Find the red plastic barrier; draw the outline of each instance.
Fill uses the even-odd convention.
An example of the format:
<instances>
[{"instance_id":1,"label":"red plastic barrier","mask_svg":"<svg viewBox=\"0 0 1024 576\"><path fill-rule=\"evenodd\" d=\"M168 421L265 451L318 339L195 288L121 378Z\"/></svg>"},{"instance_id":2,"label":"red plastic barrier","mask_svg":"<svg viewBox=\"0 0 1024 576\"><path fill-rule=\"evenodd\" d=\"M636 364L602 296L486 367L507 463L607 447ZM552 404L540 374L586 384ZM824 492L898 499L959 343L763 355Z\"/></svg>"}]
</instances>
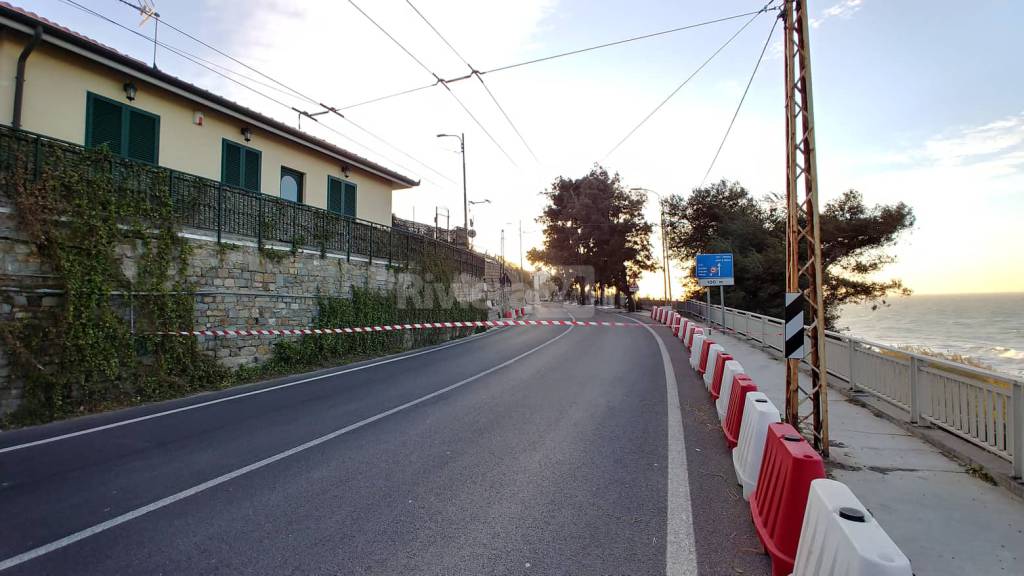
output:
<instances>
[{"instance_id":1,"label":"red plastic barrier","mask_svg":"<svg viewBox=\"0 0 1024 576\"><path fill-rule=\"evenodd\" d=\"M504 318L508 319L512 319L513 318L513 314L512 310L507 310L504 314Z\"/></svg>"},{"instance_id":2,"label":"red plastic barrier","mask_svg":"<svg viewBox=\"0 0 1024 576\"><path fill-rule=\"evenodd\" d=\"M772 576L785 576L792 572L811 482L816 479L826 477L822 459L789 423L773 423L769 427L756 491L750 499L751 512L756 531L765 549L772 559Z\"/></svg>"},{"instance_id":3,"label":"red plastic barrier","mask_svg":"<svg viewBox=\"0 0 1024 576\"><path fill-rule=\"evenodd\" d=\"M698 372L703 375L707 368L707 364L710 346L715 343L714 341L709 339L705 339L702 344L700 358L698 365Z\"/></svg>"},{"instance_id":4,"label":"red plastic barrier","mask_svg":"<svg viewBox=\"0 0 1024 576\"><path fill-rule=\"evenodd\" d=\"M519 307L518 310L520 316L523 317L525 316L525 307Z\"/></svg>"},{"instance_id":5,"label":"red plastic barrier","mask_svg":"<svg viewBox=\"0 0 1024 576\"><path fill-rule=\"evenodd\" d=\"M722 425L729 449L735 448L738 442L745 402L746 394L759 390L753 381L745 374L739 374L733 380L726 417Z\"/></svg>"},{"instance_id":6,"label":"red plastic barrier","mask_svg":"<svg viewBox=\"0 0 1024 576\"><path fill-rule=\"evenodd\" d=\"M719 398L721 388L725 362L734 358L729 354L720 353L717 358L716 364L714 369L712 383L710 388L710 392L715 401Z\"/></svg>"},{"instance_id":7,"label":"red plastic barrier","mask_svg":"<svg viewBox=\"0 0 1024 576\"><path fill-rule=\"evenodd\" d=\"M685 336L686 330L690 322L691 321L687 319L683 319L680 324L679 328L675 333L676 336L681 338Z\"/></svg>"}]
</instances>

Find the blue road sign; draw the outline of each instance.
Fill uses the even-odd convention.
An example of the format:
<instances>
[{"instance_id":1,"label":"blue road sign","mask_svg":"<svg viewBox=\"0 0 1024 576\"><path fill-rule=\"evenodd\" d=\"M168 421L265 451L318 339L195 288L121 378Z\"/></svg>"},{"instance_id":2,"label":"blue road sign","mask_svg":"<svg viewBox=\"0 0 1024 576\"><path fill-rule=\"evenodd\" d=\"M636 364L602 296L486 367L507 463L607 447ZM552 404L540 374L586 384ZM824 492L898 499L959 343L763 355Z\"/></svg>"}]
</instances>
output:
<instances>
[{"instance_id":1,"label":"blue road sign","mask_svg":"<svg viewBox=\"0 0 1024 576\"><path fill-rule=\"evenodd\" d=\"M734 285L733 260L733 256L730 252L721 254L698 254L696 257L696 274L699 286L721 286Z\"/></svg>"}]
</instances>

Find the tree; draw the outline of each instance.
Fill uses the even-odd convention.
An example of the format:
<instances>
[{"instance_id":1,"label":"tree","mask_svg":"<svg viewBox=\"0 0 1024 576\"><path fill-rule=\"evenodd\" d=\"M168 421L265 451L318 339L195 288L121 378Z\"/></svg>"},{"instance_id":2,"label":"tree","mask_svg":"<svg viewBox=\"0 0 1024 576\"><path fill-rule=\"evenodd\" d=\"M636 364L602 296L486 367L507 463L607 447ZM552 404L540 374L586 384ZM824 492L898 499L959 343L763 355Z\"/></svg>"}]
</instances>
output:
<instances>
[{"instance_id":1,"label":"tree","mask_svg":"<svg viewBox=\"0 0 1024 576\"><path fill-rule=\"evenodd\" d=\"M588 282L592 282L603 298L605 289L613 286L617 291L616 297L627 290L631 280L635 280L641 272L656 269L650 242L652 227L644 218L642 212L646 197L641 193L631 192L624 187L618 174L611 176L603 167L596 165L587 175L577 179L558 177L544 193L549 203L536 221L544 225L544 246L540 249L531 249L527 255L531 262L557 268L576 267L574 282L582 295ZM593 269L593 278L584 279L579 277L582 267Z\"/></svg>"},{"instance_id":2,"label":"tree","mask_svg":"<svg viewBox=\"0 0 1024 576\"><path fill-rule=\"evenodd\" d=\"M697 253L733 252L737 285L726 290L728 305L758 313L781 317L785 282L786 213L784 200L776 194L757 200L738 183L724 180L696 190L687 198L675 195L665 200L669 250L674 259L692 260ZM827 328L835 329L841 306L848 303L884 304L889 295L911 293L900 280L878 281L870 278L895 259L884 250L894 245L902 233L912 227L915 219L911 208L902 202L892 205L865 206L861 193L850 190L826 205L821 213L820 228L822 248L823 294Z\"/></svg>"}]
</instances>

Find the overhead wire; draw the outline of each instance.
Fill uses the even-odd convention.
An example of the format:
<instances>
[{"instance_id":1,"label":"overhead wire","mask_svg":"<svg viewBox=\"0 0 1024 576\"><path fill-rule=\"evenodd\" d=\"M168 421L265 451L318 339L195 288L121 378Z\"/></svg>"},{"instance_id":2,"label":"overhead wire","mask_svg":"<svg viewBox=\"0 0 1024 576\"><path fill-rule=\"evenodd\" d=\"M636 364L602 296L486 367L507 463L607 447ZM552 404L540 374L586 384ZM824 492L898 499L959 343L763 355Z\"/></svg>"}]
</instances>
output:
<instances>
[{"instance_id":1,"label":"overhead wire","mask_svg":"<svg viewBox=\"0 0 1024 576\"><path fill-rule=\"evenodd\" d=\"M483 74L488 74L555 59L636 41L686 30L759 14L765 11L764 7L760 10L734 15L701 22L652 33L631 37L620 40L560 53L548 56L502 66L479 72Z\"/></svg>"},{"instance_id":2,"label":"overhead wire","mask_svg":"<svg viewBox=\"0 0 1024 576\"><path fill-rule=\"evenodd\" d=\"M470 69L470 73L477 78L485 91L520 140L523 145L535 161L539 161L536 155L516 125L491 90L481 75L461 54L415 5L410 0L406 0L407 4L458 58Z\"/></svg>"},{"instance_id":3,"label":"overhead wire","mask_svg":"<svg viewBox=\"0 0 1024 576\"><path fill-rule=\"evenodd\" d=\"M312 115L274 97L266 94L214 68L220 68L279 93L286 94L282 91L250 77L217 64L126 26L96 11L73 0L61 0L62 2L86 12L155 44L270 101L299 113L315 121L329 131L410 172L415 172L346 134L321 122ZM442 173L340 113L337 108L326 106L317 100L294 89L253 67L246 64L213 46L169 23L157 16L152 16L164 25L209 49L271 81L288 90L290 94L335 114L358 129L450 183L455 184L455 180ZM135 9L141 8L125 0L118 1ZM444 187L431 179L421 176L422 179Z\"/></svg>"},{"instance_id":4,"label":"overhead wire","mask_svg":"<svg viewBox=\"0 0 1024 576\"><path fill-rule=\"evenodd\" d=\"M512 157L491 133L469 109L440 76L435 73L373 18L356 4L354 0L348 0L350 4L379 30L412 59L425 71L436 79L437 83L444 87L449 94L453 97L460 106L492 142L505 156L513 166L519 167Z\"/></svg>"},{"instance_id":5,"label":"overhead wire","mask_svg":"<svg viewBox=\"0 0 1024 576\"><path fill-rule=\"evenodd\" d=\"M602 159L602 163L615 152L663 107L716 57L727 47L755 20L768 9L768 5L754 13L752 17L748 20L731 36L706 59L682 82L677 86L619 141L606 153Z\"/></svg>"},{"instance_id":6,"label":"overhead wire","mask_svg":"<svg viewBox=\"0 0 1024 576\"><path fill-rule=\"evenodd\" d=\"M706 180L717 160L732 129L747 95L768 47L770 43L775 30L778 24L779 18L776 18L766 40L753 70L749 78L740 100L734 113L729 123L728 127L710 164L702 179L699 187L703 187Z\"/></svg>"},{"instance_id":7,"label":"overhead wire","mask_svg":"<svg viewBox=\"0 0 1024 576\"><path fill-rule=\"evenodd\" d=\"M472 72L463 76L446 79L438 79L443 82L450 84L469 79L478 74L482 75L494 73L596 50L687 30L755 15L765 11L762 7L762 9L714 19L623 39L528 60L500 66L486 70ZM436 82L431 84L401 91L378 97L362 102L346 106L344 109L348 109L397 97L437 85L440 82Z\"/></svg>"}]
</instances>

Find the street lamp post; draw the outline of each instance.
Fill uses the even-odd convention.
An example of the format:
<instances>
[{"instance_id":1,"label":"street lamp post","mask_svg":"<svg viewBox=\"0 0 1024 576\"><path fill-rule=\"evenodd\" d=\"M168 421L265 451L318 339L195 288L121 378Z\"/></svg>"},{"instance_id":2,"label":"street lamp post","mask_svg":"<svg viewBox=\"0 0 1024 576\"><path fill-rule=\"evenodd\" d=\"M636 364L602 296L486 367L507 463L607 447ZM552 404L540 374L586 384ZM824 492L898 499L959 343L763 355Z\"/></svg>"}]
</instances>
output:
<instances>
[{"instance_id":1,"label":"street lamp post","mask_svg":"<svg viewBox=\"0 0 1024 576\"><path fill-rule=\"evenodd\" d=\"M458 134L438 134L437 138L450 137L458 138L460 145L460 151L462 158L462 166L464 206L464 228L467 235L467 242L468 240L469 227L468 216L468 199L467 192L466 169L465 150L464 133Z\"/></svg>"},{"instance_id":2,"label":"street lamp post","mask_svg":"<svg viewBox=\"0 0 1024 576\"><path fill-rule=\"evenodd\" d=\"M477 201L467 201L467 210L469 206L474 206L482 204L491 204L491 200L487 199ZM469 232L467 227L467 242L469 242ZM470 221L475 228L475 222L472 222L471 218Z\"/></svg>"},{"instance_id":3,"label":"street lamp post","mask_svg":"<svg viewBox=\"0 0 1024 576\"><path fill-rule=\"evenodd\" d=\"M660 194L650 189L639 187L632 187L629 191L638 191L653 194L659 198L659 226L661 230L662 255L663 259L663 294L667 302L670 302L672 298L671 291L671 283L669 257L668 255L664 222L664 208L662 202L663 198Z\"/></svg>"}]
</instances>

